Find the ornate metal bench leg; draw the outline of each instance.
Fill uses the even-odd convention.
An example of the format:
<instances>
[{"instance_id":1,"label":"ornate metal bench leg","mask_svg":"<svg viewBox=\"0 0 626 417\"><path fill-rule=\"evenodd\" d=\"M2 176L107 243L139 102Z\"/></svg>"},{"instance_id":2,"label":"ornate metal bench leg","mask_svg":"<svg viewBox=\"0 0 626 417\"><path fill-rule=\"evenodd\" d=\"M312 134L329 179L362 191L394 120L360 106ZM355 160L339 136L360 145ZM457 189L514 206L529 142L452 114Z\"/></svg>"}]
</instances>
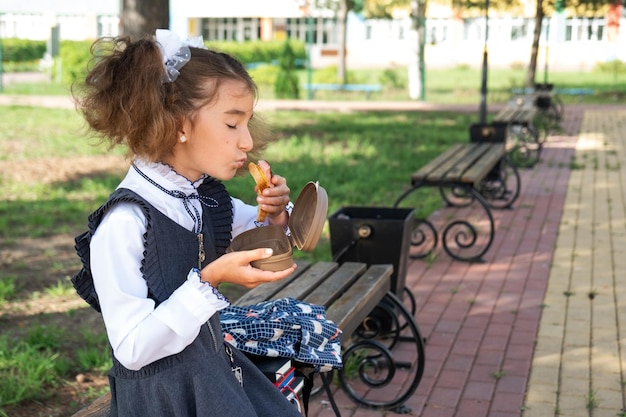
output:
<instances>
[{"instance_id":1,"label":"ornate metal bench leg","mask_svg":"<svg viewBox=\"0 0 626 417\"><path fill-rule=\"evenodd\" d=\"M478 187L479 192L488 202L491 207L495 209L501 209L510 208L517 199L519 195L521 186L521 181L519 173L514 163L508 158L503 158L499 166L495 169L482 181Z\"/></svg>"},{"instance_id":2,"label":"ornate metal bench leg","mask_svg":"<svg viewBox=\"0 0 626 417\"><path fill-rule=\"evenodd\" d=\"M539 140L539 134L534 126L525 126L517 124L514 124L509 127L509 138L511 138L512 146L508 153L510 158L517 166L524 167L531 167L539 161L542 147L541 140Z\"/></svg>"},{"instance_id":3,"label":"ornate metal bench leg","mask_svg":"<svg viewBox=\"0 0 626 417\"><path fill-rule=\"evenodd\" d=\"M471 223L467 220L460 219L449 222L443 230L442 237L442 245L447 254L456 260L473 262L474 261L481 261L483 256L491 246L495 235L495 228L493 216L489 205L484 198L478 191L471 187L465 187L466 195L471 196L482 208L487 216L488 224L488 229L487 233L482 233L475 224ZM486 242L478 241L481 236L487 239ZM479 248L476 250L470 250L473 248Z\"/></svg>"},{"instance_id":4,"label":"ornate metal bench leg","mask_svg":"<svg viewBox=\"0 0 626 417\"><path fill-rule=\"evenodd\" d=\"M372 408L393 410L399 413L406 413L410 411L404 404L413 394L417 388L423 375L425 362L424 342L413 316L396 295L390 291L355 333L353 342L343 353L344 366L338 373L340 385L349 397L358 404ZM411 358L411 362L394 360L393 350L398 344L410 342L410 357L408 348L402 349L403 358ZM383 391L375 392L382 389L389 390L389 399L384 399Z\"/></svg>"}]
</instances>

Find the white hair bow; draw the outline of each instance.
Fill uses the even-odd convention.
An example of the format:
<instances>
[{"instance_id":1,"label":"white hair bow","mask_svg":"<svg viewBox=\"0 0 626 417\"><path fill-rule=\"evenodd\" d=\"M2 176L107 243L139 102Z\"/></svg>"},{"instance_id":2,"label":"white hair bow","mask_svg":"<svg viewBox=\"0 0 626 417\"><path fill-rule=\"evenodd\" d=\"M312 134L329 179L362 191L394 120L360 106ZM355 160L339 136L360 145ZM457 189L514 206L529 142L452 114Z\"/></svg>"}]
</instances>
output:
<instances>
[{"instance_id":1,"label":"white hair bow","mask_svg":"<svg viewBox=\"0 0 626 417\"><path fill-rule=\"evenodd\" d=\"M179 70L190 60L191 54L189 46L193 47L206 49L203 42L202 36L190 38L183 41L177 34L169 30L163 29L156 29L155 36L163 57L163 62L166 71L163 82L172 82L176 80L179 74Z\"/></svg>"}]
</instances>

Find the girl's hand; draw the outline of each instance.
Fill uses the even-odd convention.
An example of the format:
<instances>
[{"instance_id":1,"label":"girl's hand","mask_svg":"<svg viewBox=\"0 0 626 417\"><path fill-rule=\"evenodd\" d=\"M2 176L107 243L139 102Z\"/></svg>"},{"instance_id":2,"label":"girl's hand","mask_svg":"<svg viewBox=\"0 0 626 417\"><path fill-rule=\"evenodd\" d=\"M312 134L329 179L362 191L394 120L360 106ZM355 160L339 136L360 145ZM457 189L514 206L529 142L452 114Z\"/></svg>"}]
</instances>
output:
<instances>
[{"instance_id":1,"label":"girl's hand","mask_svg":"<svg viewBox=\"0 0 626 417\"><path fill-rule=\"evenodd\" d=\"M263 283L275 281L283 279L296 270L296 263L290 267L282 271L265 271L251 266L250 263L257 260L268 258L272 255L272 250L268 248L261 248L247 251L238 251L225 254L209 264L202 269L200 274L202 282L210 282L216 289L220 283L227 282L243 286L247 288L253 288Z\"/></svg>"},{"instance_id":2,"label":"girl's hand","mask_svg":"<svg viewBox=\"0 0 626 417\"><path fill-rule=\"evenodd\" d=\"M257 202L263 211L268 214L270 224L275 225L287 226L288 218L288 214L284 209L290 201L290 191L285 178L279 175L273 175L269 164L265 160L260 160L258 164L264 172L270 183L270 187L266 188L260 195L257 195Z\"/></svg>"}]
</instances>

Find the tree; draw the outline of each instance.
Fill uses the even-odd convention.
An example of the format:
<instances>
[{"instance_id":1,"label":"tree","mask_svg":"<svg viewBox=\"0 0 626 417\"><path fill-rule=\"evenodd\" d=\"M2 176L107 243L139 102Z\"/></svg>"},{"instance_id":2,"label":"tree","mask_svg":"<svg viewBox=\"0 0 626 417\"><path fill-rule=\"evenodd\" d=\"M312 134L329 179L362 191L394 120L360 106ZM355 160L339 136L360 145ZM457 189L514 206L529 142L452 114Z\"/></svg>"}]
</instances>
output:
<instances>
[{"instance_id":1,"label":"tree","mask_svg":"<svg viewBox=\"0 0 626 417\"><path fill-rule=\"evenodd\" d=\"M169 28L169 0L121 0L120 23L120 35L125 35L134 38L139 38L149 34L153 34L155 30L161 28L165 29Z\"/></svg>"},{"instance_id":2,"label":"tree","mask_svg":"<svg viewBox=\"0 0 626 417\"><path fill-rule=\"evenodd\" d=\"M535 26L533 34L533 39L531 47L531 53L528 66L526 80L526 87L533 87L535 84L536 70L539 48L540 35L541 35L543 19L544 15L543 0L535 0L537 1L535 13Z\"/></svg>"},{"instance_id":3,"label":"tree","mask_svg":"<svg viewBox=\"0 0 626 417\"><path fill-rule=\"evenodd\" d=\"M367 18L391 18L393 9L397 7L407 6L410 0L317 0L315 5L335 11L338 15L339 37L339 45L337 69L337 78L341 84L347 83L347 67L346 63L347 47L347 19L350 11L357 13L363 12Z\"/></svg>"},{"instance_id":4,"label":"tree","mask_svg":"<svg viewBox=\"0 0 626 417\"><path fill-rule=\"evenodd\" d=\"M557 12L561 12L566 8L571 8L575 15L579 16L584 15L588 17L601 16L609 16L617 10L621 10L621 4L622 0L557 0L554 2L547 0L536 0L535 26L531 50L531 54L527 71L526 84L527 87L533 87L535 83L537 61L537 57L539 50L539 44L543 21L547 11L552 13ZM613 30L618 30L619 22L616 29L614 26ZM610 35L608 41L612 41ZM610 17L607 21L611 23Z\"/></svg>"},{"instance_id":5,"label":"tree","mask_svg":"<svg viewBox=\"0 0 626 417\"><path fill-rule=\"evenodd\" d=\"M299 99L300 92L299 87L299 81L296 72L296 56L288 39L283 45L279 62L279 70L274 87L275 96L282 99L286 98L291 99Z\"/></svg>"}]
</instances>

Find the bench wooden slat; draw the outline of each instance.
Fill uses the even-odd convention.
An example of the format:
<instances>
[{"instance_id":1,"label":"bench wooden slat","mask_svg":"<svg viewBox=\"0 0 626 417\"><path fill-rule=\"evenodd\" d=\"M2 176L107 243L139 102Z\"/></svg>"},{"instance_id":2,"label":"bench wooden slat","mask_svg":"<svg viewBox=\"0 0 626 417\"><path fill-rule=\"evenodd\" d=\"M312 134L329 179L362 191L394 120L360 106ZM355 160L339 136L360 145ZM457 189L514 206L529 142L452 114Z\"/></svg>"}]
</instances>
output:
<instances>
[{"instance_id":1,"label":"bench wooden slat","mask_svg":"<svg viewBox=\"0 0 626 417\"><path fill-rule=\"evenodd\" d=\"M316 288L325 281L330 274L337 270L338 264L334 262L318 262L299 277L297 281L292 285L288 286L275 294L270 299L277 299L289 297L302 300L312 292Z\"/></svg>"},{"instance_id":2,"label":"bench wooden slat","mask_svg":"<svg viewBox=\"0 0 626 417\"><path fill-rule=\"evenodd\" d=\"M536 115L536 109L524 107L525 108L515 108L507 107L502 110L494 117L494 121L507 122L514 123L512 122L521 123L528 123L532 121Z\"/></svg>"},{"instance_id":3,"label":"bench wooden slat","mask_svg":"<svg viewBox=\"0 0 626 417\"><path fill-rule=\"evenodd\" d=\"M483 178L472 178L466 175L465 176L466 171L474 165L484 154L490 145L491 144L479 143L472 144L465 145L466 152L459 153L458 158L452 161L452 167L443 174L439 178L434 175L429 177L429 180L434 181L459 182L467 183L471 185Z\"/></svg>"},{"instance_id":4,"label":"bench wooden slat","mask_svg":"<svg viewBox=\"0 0 626 417\"><path fill-rule=\"evenodd\" d=\"M340 294L344 293L357 278L358 276L362 275L366 268L366 264L360 263L346 262L336 271L329 278L324 281L323 285L317 286L310 294L306 296L305 301L317 305L321 305L327 307L338 298Z\"/></svg>"},{"instance_id":5,"label":"bench wooden slat","mask_svg":"<svg viewBox=\"0 0 626 417\"><path fill-rule=\"evenodd\" d=\"M450 167L450 163L453 159L455 155L463 149L465 145L463 144L455 144L448 149L437 157L412 174L411 179L413 185L420 182L424 181L433 171L440 169L444 165L449 168Z\"/></svg>"},{"instance_id":6,"label":"bench wooden slat","mask_svg":"<svg viewBox=\"0 0 626 417\"><path fill-rule=\"evenodd\" d=\"M393 265L372 265L362 276L327 309L326 315L328 319L333 321L343 332L347 337L341 340L343 345L348 344L348 339L360 324L380 302L385 295L390 290L391 282L391 275L393 271ZM360 302L355 304L355 300Z\"/></svg>"},{"instance_id":7,"label":"bench wooden slat","mask_svg":"<svg viewBox=\"0 0 626 417\"><path fill-rule=\"evenodd\" d=\"M493 144L483 148L484 152L483 155L478 162L471 166L463 175L462 182L471 182L475 183L481 180L501 161L505 154L504 144Z\"/></svg>"},{"instance_id":8,"label":"bench wooden slat","mask_svg":"<svg viewBox=\"0 0 626 417\"><path fill-rule=\"evenodd\" d=\"M272 296L288 285L294 280L298 278L310 268L310 262L297 260L296 263L298 265L296 270L289 276L282 280L262 284L248 291L234 302L235 305L249 305L254 304L271 299Z\"/></svg>"}]
</instances>

